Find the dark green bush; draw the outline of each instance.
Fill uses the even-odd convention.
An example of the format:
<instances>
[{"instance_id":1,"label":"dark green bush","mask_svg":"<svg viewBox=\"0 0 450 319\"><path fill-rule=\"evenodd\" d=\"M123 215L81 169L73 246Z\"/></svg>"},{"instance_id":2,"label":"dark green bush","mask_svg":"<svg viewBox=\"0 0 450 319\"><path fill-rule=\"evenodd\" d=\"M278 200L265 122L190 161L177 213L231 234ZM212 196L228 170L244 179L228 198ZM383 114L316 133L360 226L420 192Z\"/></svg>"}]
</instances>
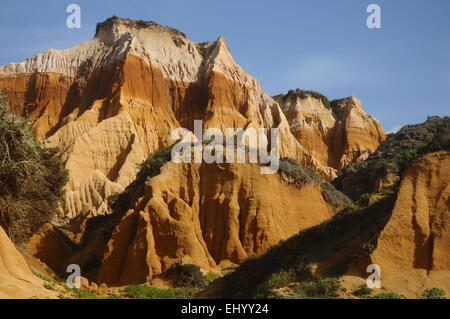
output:
<instances>
[{"instance_id":1,"label":"dark green bush","mask_svg":"<svg viewBox=\"0 0 450 319\"><path fill-rule=\"evenodd\" d=\"M409 167L412 162L417 158L418 158L420 153L421 153L420 148L417 146L413 147L402 149L396 154L395 160L399 165L401 168L405 168Z\"/></svg>"},{"instance_id":2,"label":"dark green bush","mask_svg":"<svg viewBox=\"0 0 450 319\"><path fill-rule=\"evenodd\" d=\"M363 245L361 253L364 256L369 257L375 249L376 248L374 244L370 243L367 243Z\"/></svg>"},{"instance_id":3,"label":"dark green bush","mask_svg":"<svg viewBox=\"0 0 450 319\"><path fill-rule=\"evenodd\" d=\"M445 296L445 291L439 288L434 288L426 290L425 290L422 296L422 299L446 299Z\"/></svg>"},{"instance_id":4,"label":"dark green bush","mask_svg":"<svg viewBox=\"0 0 450 319\"><path fill-rule=\"evenodd\" d=\"M328 98L324 95L316 91L310 90L304 90L296 89L295 92L302 98L304 98L309 95L317 99L320 99L325 107L329 109L331 108L331 103Z\"/></svg>"},{"instance_id":5,"label":"dark green bush","mask_svg":"<svg viewBox=\"0 0 450 319\"><path fill-rule=\"evenodd\" d=\"M293 179L296 184L303 185L316 180L320 181L321 179L319 175L315 170L308 168L304 168L294 159L285 157L280 159L279 164L279 168L278 172L281 174L283 173Z\"/></svg>"},{"instance_id":6,"label":"dark green bush","mask_svg":"<svg viewBox=\"0 0 450 319\"><path fill-rule=\"evenodd\" d=\"M127 286L124 291L125 297L136 299L188 299L194 291L194 289L159 289L154 287L146 286Z\"/></svg>"},{"instance_id":7,"label":"dark green bush","mask_svg":"<svg viewBox=\"0 0 450 319\"><path fill-rule=\"evenodd\" d=\"M43 225L51 220L55 213L58 206L64 195L63 188L69 178L67 172L59 160L55 158L56 150L44 147L34 140L27 119L18 117L10 112L5 91L1 91L0 96L0 224L15 243L24 241Z\"/></svg>"},{"instance_id":8,"label":"dark green bush","mask_svg":"<svg viewBox=\"0 0 450 319\"><path fill-rule=\"evenodd\" d=\"M199 266L192 264L182 264L181 262L177 262L168 270L168 274L174 273L176 276L176 283L177 287L191 288L196 287L204 287L205 278L202 273Z\"/></svg>"},{"instance_id":9,"label":"dark green bush","mask_svg":"<svg viewBox=\"0 0 450 319\"><path fill-rule=\"evenodd\" d=\"M401 130L394 134L389 134L386 140L364 161L354 162L346 166L332 183L335 187L343 192L353 200L357 202L364 193L373 193L377 191L377 181L381 180L389 174L394 175L398 181L404 170L408 168L414 160L426 154L437 151L450 148L450 117L429 117L426 122L421 124L404 126Z\"/></svg>"},{"instance_id":10,"label":"dark green bush","mask_svg":"<svg viewBox=\"0 0 450 319\"><path fill-rule=\"evenodd\" d=\"M282 177L295 185L300 186L313 182L320 183L320 188L321 186L323 196L325 197L327 201L337 208L341 208L350 202L349 198L336 189L333 185L328 182L324 181L322 177L313 169L309 168L305 168L301 165L295 159L287 157L282 157L279 162L279 168L278 172Z\"/></svg>"},{"instance_id":11,"label":"dark green bush","mask_svg":"<svg viewBox=\"0 0 450 319\"><path fill-rule=\"evenodd\" d=\"M270 278L259 286L256 293L256 298L260 299L265 298L266 298L268 293L269 293L270 289L283 287L284 286L288 284L292 279L291 273L290 273L286 271L281 271L281 272L273 274Z\"/></svg>"},{"instance_id":12,"label":"dark green bush","mask_svg":"<svg viewBox=\"0 0 450 319\"><path fill-rule=\"evenodd\" d=\"M207 273L204 280L204 285L207 286L216 280L222 277L220 274L216 273L210 271L210 272Z\"/></svg>"},{"instance_id":13,"label":"dark green bush","mask_svg":"<svg viewBox=\"0 0 450 319\"><path fill-rule=\"evenodd\" d=\"M354 295L361 298L370 295L372 293L373 289L370 288L365 285L361 285L360 287L353 292L353 296Z\"/></svg>"},{"instance_id":14,"label":"dark green bush","mask_svg":"<svg viewBox=\"0 0 450 319\"><path fill-rule=\"evenodd\" d=\"M115 211L123 211L127 207L138 190L146 181L159 174L161 169L163 165L171 160L171 146L163 149L158 150L148 156L148 157L144 162L139 165L140 169L137 175L135 180L121 193L117 193L112 195L107 198L108 205Z\"/></svg>"},{"instance_id":15,"label":"dark green bush","mask_svg":"<svg viewBox=\"0 0 450 319\"><path fill-rule=\"evenodd\" d=\"M334 278L315 278L301 283L296 292L297 295L301 298L327 299L331 299L332 298L337 297L339 288L340 288L340 284L338 280Z\"/></svg>"},{"instance_id":16,"label":"dark green bush","mask_svg":"<svg viewBox=\"0 0 450 319\"><path fill-rule=\"evenodd\" d=\"M373 296L372 299L405 299L405 297L394 292L390 292L388 293L380 293Z\"/></svg>"},{"instance_id":17,"label":"dark green bush","mask_svg":"<svg viewBox=\"0 0 450 319\"><path fill-rule=\"evenodd\" d=\"M69 290L74 294L75 298L80 299L98 299L98 296L94 293L88 290L84 289L79 289L73 288Z\"/></svg>"}]
</instances>

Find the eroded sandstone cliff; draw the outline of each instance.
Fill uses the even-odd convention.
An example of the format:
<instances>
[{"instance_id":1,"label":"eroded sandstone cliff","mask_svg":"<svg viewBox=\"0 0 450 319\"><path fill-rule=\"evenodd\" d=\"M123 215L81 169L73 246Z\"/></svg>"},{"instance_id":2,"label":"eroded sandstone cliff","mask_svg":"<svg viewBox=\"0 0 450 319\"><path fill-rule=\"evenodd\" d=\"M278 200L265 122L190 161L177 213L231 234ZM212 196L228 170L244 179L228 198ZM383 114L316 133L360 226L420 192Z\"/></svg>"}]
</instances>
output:
<instances>
[{"instance_id":1,"label":"eroded sandstone cliff","mask_svg":"<svg viewBox=\"0 0 450 319\"><path fill-rule=\"evenodd\" d=\"M450 293L450 226L450 151L444 150L428 154L415 162L404 172L399 188L397 198L390 219L376 240L376 247L369 257L361 257L349 267L348 275L360 277L364 279L368 276L366 271L369 264L379 265L382 285L406 296L413 298L420 298L422 291L436 287L443 289Z\"/></svg>"},{"instance_id":2,"label":"eroded sandstone cliff","mask_svg":"<svg viewBox=\"0 0 450 319\"><path fill-rule=\"evenodd\" d=\"M429 271L449 270L450 257L450 151L441 151L427 155L412 165L406 170L402 179L396 203L390 220L379 237L377 247L371 256L373 263L379 264L382 269L385 278L417 268Z\"/></svg>"},{"instance_id":3,"label":"eroded sandstone cliff","mask_svg":"<svg viewBox=\"0 0 450 319\"><path fill-rule=\"evenodd\" d=\"M351 162L365 160L387 137L378 121L364 111L360 101L355 97L351 97L333 101L324 105L323 99L314 92L298 90L291 90L285 95L278 95L274 98L280 105L289 123L291 131L299 143L311 152L314 157L324 165L340 170Z\"/></svg>"},{"instance_id":4,"label":"eroded sandstone cliff","mask_svg":"<svg viewBox=\"0 0 450 319\"><path fill-rule=\"evenodd\" d=\"M55 292L48 290L43 287L44 282L34 275L33 274L21 254L16 249L4 230L0 226L0 298L29 298L33 297L44 298L55 298L57 294Z\"/></svg>"},{"instance_id":5,"label":"eroded sandstone cliff","mask_svg":"<svg viewBox=\"0 0 450 319\"><path fill-rule=\"evenodd\" d=\"M313 100L293 106L298 113L292 115L288 104L277 102L262 91L257 80L247 74L233 60L223 38L214 42L196 43L188 40L184 34L171 28L163 27L153 22L135 21L117 18L111 18L98 25L94 38L73 48L61 51L50 49L21 63L13 63L0 67L0 89L6 88L14 113L31 115L36 135L49 146L58 147L70 175L66 199L61 208L60 217L72 218L89 210L95 215L105 213L107 209L105 199L111 194L122 191L134 178L137 172L136 164L142 162L150 153L173 143L170 139L170 132L179 126L193 130L194 119L203 119L203 128L280 128L280 155L295 158L304 166L314 168L329 181L336 176L336 170L349 162L362 158L368 150L373 150L385 136L377 121L363 112L358 101L352 98L341 103L338 118ZM314 117L314 123L297 127L309 117Z\"/></svg>"},{"instance_id":6,"label":"eroded sandstone cliff","mask_svg":"<svg viewBox=\"0 0 450 319\"><path fill-rule=\"evenodd\" d=\"M437 288L450 292L449 228L448 230L450 206L449 195L450 165L449 136L449 117L431 117L425 123L407 126L389 137L367 160L352 164L341 172L337 185L354 199L353 203L322 224L307 229L281 243L259 258L245 262L232 274L221 279L200 293L197 297L253 297L261 286L274 274L289 269L295 274L293 281L301 282L310 278L331 276L338 277L343 284L355 290L366 282L373 269L367 273L367 266L372 264L379 265L382 289L375 289L374 294L391 290L410 298L420 298L426 289Z\"/></svg>"},{"instance_id":7,"label":"eroded sandstone cliff","mask_svg":"<svg viewBox=\"0 0 450 319\"><path fill-rule=\"evenodd\" d=\"M103 238L93 235L95 243L89 240L68 261L82 265L91 280L110 285L120 285L146 282L162 274L176 262L199 265L205 272L228 263L241 263L250 253L264 253L270 246L297 233L299 229L315 225L331 217L339 207L348 203L348 199L337 191L313 171L301 171L300 167L283 166L281 174L263 175L259 173L259 164L178 164L169 162L163 166L160 174L149 179L143 178L139 185L133 185L133 190L121 203L119 209L124 212L106 227L99 226L95 231L99 234L106 233L109 226L111 233ZM99 262L92 267L91 261L94 257Z\"/></svg>"}]
</instances>

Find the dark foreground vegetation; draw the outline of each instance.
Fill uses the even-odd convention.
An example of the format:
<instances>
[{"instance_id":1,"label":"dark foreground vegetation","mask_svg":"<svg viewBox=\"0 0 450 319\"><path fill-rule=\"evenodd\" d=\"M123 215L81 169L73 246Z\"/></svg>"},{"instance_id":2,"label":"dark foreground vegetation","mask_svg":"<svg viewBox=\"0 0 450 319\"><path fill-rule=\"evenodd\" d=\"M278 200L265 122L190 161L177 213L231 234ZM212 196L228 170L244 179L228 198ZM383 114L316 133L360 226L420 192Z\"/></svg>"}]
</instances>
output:
<instances>
[{"instance_id":1,"label":"dark foreground vegetation","mask_svg":"<svg viewBox=\"0 0 450 319\"><path fill-rule=\"evenodd\" d=\"M6 94L3 90L0 94L0 224L15 243L19 243L25 240L43 225L51 220L55 213L60 202L63 198L63 188L68 179L68 174L60 161L55 158L56 150L43 147L40 143L35 141L30 129L27 118L20 118L10 112Z\"/></svg>"}]
</instances>

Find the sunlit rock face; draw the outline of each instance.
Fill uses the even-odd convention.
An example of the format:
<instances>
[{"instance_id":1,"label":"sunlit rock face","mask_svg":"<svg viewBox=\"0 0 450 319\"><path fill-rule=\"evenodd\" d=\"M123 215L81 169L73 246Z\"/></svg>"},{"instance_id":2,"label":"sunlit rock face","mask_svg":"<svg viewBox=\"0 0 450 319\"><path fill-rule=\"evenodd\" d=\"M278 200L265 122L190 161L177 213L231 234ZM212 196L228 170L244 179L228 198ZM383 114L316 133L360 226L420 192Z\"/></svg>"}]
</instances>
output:
<instances>
[{"instance_id":1,"label":"sunlit rock face","mask_svg":"<svg viewBox=\"0 0 450 319\"><path fill-rule=\"evenodd\" d=\"M108 210L105 199L111 194L122 191L135 177L139 164L152 152L173 143L169 135L174 128L183 127L193 130L194 119L203 120L203 130L209 127L226 128L279 128L280 155L297 159L303 166L314 168L329 181L336 176L336 171L349 162L363 158L368 151L373 150L384 137L384 132L376 121L363 111L358 100L354 98L342 100L334 111L324 108L320 101L310 98L304 100L291 97L273 99L262 91L257 80L244 72L234 61L222 36L213 42L197 43L190 41L182 32L150 22L111 18L99 24L93 39L67 50L50 50L21 62L0 66L0 89L6 89L13 113L30 115L36 136L49 146L57 147L70 175L66 198L59 215L71 218L88 211L95 215L104 213Z\"/></svg>"},{"instance_id":2,"label":"sunlit rock face","mask_svg":"<svg viewBox=\"0 0 450 319\"><path fill-rule=\"evenodd\" d=\"M36 298L56 298L57 292L44 288L44 281L33 275L33 274L23 257L15 247L1 226L0 229L0 299L24 299L33 297Z\"/></svg>"},{"instance_id":3,"label":"sunlit rock face","mask_svg":"<svg viewBox=\"0 0 450 319\"><path fill-rule=\"evenodd\" d=\"M288 121L291 132L299 143L305 147L321 164L339 170L348 164L354 161L364 160L372 152L385 140L386 135L378 121L364 111L360 101L355 97L351 97L334 101L326 107L320 98L301 90L291 91L287 94L273 97L280 105Z\"/></svg>"}]
</instances>

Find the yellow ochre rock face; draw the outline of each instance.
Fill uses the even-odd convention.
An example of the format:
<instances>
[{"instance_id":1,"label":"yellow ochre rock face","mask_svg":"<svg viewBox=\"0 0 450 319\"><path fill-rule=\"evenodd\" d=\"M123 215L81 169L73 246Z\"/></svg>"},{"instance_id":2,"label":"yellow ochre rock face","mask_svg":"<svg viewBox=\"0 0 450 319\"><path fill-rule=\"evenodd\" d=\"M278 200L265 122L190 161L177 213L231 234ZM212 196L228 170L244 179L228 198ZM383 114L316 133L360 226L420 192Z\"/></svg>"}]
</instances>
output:
<instances>
[{"instance_id":1,"label":"yellow ochre rock face","mask_svg":"<svg viewBox=\"0 0 450 319\"><path fill-rule=\"evenodd\" d=\"M404 172L397 199L391 218L379 237L377 247L371 256L373 263L380 265L382 278L387 278L417 269L423 269L429 273L436 271L449 270L450 260L450 155L450 151L439 151L425 156L413 164Z\"/></svg>"},{"instance_id":2,"label":"yellow ochre rock face","mask_svg":"<svg viewBox=\"0 0 450 319\"><path fill-rule=\"evenodd\" d=\"M44 282L40 279L34 276L24 259L24 258L16 249L3 229L0 226L0 298L4 299L5 298L29 298L33 297L44 298L56 298L56 292L53 292L43 287Z\"/></svg>"},{"instance_id":3,"label":"yellow ochre rock face","mask_svg":"<svg viewBox=\"0 0 450 319\"><path fill-rule=\"evenodd\" d=\"M216 127L222 130L226 128L278 128L280 133L280 155L294 158L304 166L314 168L327 180L334 179L337 170L352 161L362 159L384 139L384 132L376 121L363 111L358 100L352 97L341 103L335 116L314 99L288 104L279 103L262 91L257 80L246 73L235 62L222 37L213 42L197 43L188 40L182 32L152 23L141 24L130 20L115 18L99 24L94 39L67 50L50 49L21 63L13 63L0 67L0 89L6 89L12 109L16 114L30 114L36 136L50 146L59 148L61 157L69 171L67 195L59 213L61 218L72 218L89 211L94 215L103 214L107 211L106 197L121 191L136 177L138 164L154 151L172 144L170 134L173 129L184 126L192 131L195 119L203 121L203 128ZM308 125L309 117L314 121Z\"/></svg>"},{"instance_id":4,"label":"yellow ochre rock face","mask_svg":"<svg viewBox=\"0 0 450 319\"><path fill-rule=\"evenodd\" d=\"M259 164L177 164L170 162L163 167L160 175L153 178L143 186L142 194L130 203L128 212L121 218L105 248L96 282L120 285L145 282L167 270L173 263L180 261L199 265L205 271L216 268L219 264L229 262L240 263L251 253L263 253L271 246L295 234L301 229L315 225L329 218L336 212L336 208L328 202L318 181L313 181L301 186L295 186L278 174L270 175L259 174Z\"/></svg>"},{"instance_id":5,"label":"yellow ochre rock face","mask_svg":"<svg viewBox=\"0 0 450 319\"><path fill-rule=\"evenodd\" d=\"M377 264L380 268L381 286L391 291L397 292L411 298L421 298L424 290L439 287L448 293L450 289L450 273L449 269L450 261L450 200L450 151L443 150L428 154L414 162L403 174L394 207L386 225L378 236L376 248L369 257L361 257L352 264L347 274L350 278L354 276L366 279L370 274L366 272L368 264Z\"/></svg>"},{"instance_id":6,"label":"yellow ochre rock face","mask_svg":"<svg viewBox=\"0 0 450 319\"><path fill-rule=\"evenodd\" d=\"M378 121L364 111L360 101L355 97L351 97L334 101L330 107L325 107L321 99L311 94L304 93L300 90L295 91L291 90L287 95L280 95L273 97L280 105L289 123L291 131L299 143L305 147L321 164L339 170L351 162L365 159L385 140L386 135Z\"/></svg>"}]
</instances>

